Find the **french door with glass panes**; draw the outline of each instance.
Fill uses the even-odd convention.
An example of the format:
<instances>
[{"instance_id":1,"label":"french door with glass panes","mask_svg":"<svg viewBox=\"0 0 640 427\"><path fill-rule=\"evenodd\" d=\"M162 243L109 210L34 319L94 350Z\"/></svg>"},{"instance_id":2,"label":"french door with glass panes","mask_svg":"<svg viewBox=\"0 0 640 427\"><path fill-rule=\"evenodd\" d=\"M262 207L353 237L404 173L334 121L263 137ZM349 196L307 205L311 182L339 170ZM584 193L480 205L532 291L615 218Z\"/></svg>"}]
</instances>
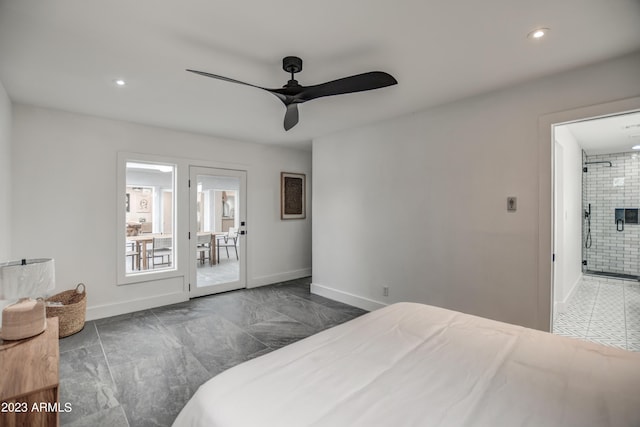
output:
<instances>
[{"instance_id":1,"label":"french door with glass panes","mask_svg":"<svg viewBox=\"0 0 640 427\"><path fill-rule=\"evenodd\" d=\"M190 170L190 231L189 235L190 249L190 296L194 297L222 292L246 287L246 248L247 244L246 233L246 171L192 166Z\"/></svg>"}]
</instances>

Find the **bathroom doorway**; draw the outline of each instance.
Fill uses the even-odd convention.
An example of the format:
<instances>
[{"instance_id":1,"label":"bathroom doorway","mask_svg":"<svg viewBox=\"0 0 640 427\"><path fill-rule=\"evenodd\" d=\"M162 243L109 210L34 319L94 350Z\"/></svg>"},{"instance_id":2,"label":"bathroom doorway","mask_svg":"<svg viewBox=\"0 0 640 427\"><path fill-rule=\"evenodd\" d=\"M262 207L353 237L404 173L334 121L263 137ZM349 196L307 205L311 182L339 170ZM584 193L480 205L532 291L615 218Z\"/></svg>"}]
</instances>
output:
<instances>
[{"instance_id":1,"label":"bathroom doorway","mask_svg":"<svg viewBox=\"0 0 640 427\"><path fill-rule=\"evenodd\" d=\"M640 351L640 246L640 222L638 213L640 208L640 110L558 124L553 127L554 145L554 290L553 333L589 340L626 349Z\"/></svg>"}]
</instances>

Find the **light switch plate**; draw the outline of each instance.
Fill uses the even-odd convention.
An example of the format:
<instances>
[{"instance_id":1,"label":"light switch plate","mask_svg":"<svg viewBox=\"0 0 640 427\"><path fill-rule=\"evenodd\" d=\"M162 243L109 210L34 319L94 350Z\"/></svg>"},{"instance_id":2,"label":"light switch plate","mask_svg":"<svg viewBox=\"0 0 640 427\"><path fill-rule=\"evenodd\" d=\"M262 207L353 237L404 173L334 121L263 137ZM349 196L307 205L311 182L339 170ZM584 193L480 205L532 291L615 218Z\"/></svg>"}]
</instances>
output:
<instances>
[{"instance_id":1,"label":"light switch plate","mask_svg":"<svg viewBox=\"0 0 640 427\"><path fill-rule=\"evenodd\" d=\"M517 209L517 197L512 196L508 196L510 197L507 197L507 211L511 212L515 212Z\"/></svg>"}]
</instances>

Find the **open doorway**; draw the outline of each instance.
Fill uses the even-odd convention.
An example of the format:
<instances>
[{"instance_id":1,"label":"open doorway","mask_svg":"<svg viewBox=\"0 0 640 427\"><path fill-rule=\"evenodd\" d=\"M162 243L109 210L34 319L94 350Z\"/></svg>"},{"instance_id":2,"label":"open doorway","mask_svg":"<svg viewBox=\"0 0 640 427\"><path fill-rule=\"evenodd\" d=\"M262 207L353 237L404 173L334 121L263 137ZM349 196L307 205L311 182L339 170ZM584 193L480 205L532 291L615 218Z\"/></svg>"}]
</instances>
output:
<instances>
[{"instance_id":1,"label":"open doorway","mask_svg":"<svg viewBox=\"0 0 640 427\"><path fill-rule=\"evenodd\" d=\"M640 111L633 111L555 124L553 128L554 154L554 280L553 292L554 310L553 333L592 341L629 350L640 351L640 235L638 214L640 207Z\"/></svg>"}]
</instances>

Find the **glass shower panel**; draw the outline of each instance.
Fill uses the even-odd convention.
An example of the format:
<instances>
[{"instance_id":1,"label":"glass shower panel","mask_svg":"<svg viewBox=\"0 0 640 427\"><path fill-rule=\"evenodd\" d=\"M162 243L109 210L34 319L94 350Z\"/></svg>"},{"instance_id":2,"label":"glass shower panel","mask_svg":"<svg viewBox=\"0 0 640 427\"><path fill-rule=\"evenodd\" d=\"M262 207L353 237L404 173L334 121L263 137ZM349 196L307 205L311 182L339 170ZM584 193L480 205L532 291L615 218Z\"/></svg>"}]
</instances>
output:
<instances>
[{"instance_id":1,"label":"glass shower panel","mask_svg":"<svg viewBox=\"0 0 640 427\"><path fill-rule=\"evenodd\" d=\"M624 188L626 205L625 210L624 248L626 265L624 270L630 275L636 278L640 278L640 227L638 215L638 210L640 207L640 160L637 153L628 153L624 156L625 176Z\"/></svg>"},{"instance_id":2,"label":"glass shower panel","mask_svg":"<svg viewBox=\"0 0 640 427\"><path fill-rule=\"evenodd\" d=\"M636 279L640 274L640 226L638 222L638 209L640 205L640 165L638 157L635 153L618 153L612 154L589 156L584 158L583 181L584 235L583 233L584 272L617 277Z\"/></svg>"}]
</instances>

